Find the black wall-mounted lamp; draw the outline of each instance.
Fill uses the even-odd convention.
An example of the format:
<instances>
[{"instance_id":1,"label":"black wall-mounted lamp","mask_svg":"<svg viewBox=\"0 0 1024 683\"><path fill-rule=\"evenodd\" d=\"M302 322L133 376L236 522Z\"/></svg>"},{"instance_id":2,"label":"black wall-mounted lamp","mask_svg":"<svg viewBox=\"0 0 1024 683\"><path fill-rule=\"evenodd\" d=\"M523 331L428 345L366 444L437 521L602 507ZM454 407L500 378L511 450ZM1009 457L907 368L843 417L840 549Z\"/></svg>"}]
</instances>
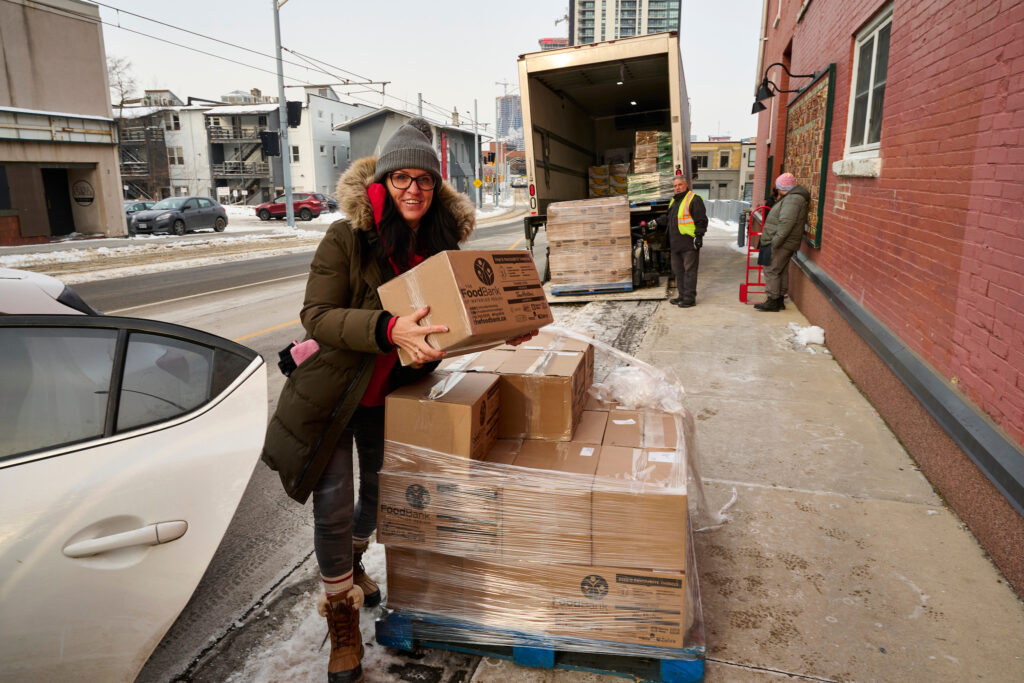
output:
<instances>
[{"instance_id":1,"label":"black wall-mounted lamp","mask_svg":"<svg viewBox=\"0 0 1024 683\"><path fill-rule=\"evenodd\" d=\"M819 75L817 72L807 75L792 74L784 64L777 62L766 67L763 78L758 88L755 98L755 102L752 107L751 114L757 114L767 108L761 101L772 98L775 93L788 93L799 92L799 90L787 90L781 89L773 82L768 79L767 75L769 70L774 66L779 66L792 78L809 78L814 79Z\"/></svg>"}]
</instances>

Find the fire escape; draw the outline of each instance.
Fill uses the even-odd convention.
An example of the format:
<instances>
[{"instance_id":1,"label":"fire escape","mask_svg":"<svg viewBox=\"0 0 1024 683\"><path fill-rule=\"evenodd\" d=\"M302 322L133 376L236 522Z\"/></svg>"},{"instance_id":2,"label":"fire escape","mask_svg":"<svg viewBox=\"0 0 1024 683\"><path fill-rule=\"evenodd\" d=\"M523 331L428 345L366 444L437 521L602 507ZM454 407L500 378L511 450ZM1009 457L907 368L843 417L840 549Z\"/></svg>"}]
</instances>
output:
<instances>
[{"instance_id":1,"label":"fire escape","mask_svg":"<svg viewBox=\"0 0 1024 683\"><path fill-rule=\"evenodd\" d=\"M206 122L209 142L211 146L212 176L216 186L230 188L231 201L243 201L247 203L259 203L268 198L272 187L271 166L263 154L259 138L259 130L266 128L266 118L252 115L235 115L231 116L208 116Z\"/></svg>"},{"instance_id":2,"label":"fire escape","mask_svg":"<svg viewBox=\"0 0 1024 683\"><path fill-rule=\"evenodd\" d=\"M163 126L149 117L138 119L119 119L120 134L119 149L121 176L126 187L125 196L129 198L162 199L162 190L168 186L167 152Z\"/></svg>"}]
</instances>

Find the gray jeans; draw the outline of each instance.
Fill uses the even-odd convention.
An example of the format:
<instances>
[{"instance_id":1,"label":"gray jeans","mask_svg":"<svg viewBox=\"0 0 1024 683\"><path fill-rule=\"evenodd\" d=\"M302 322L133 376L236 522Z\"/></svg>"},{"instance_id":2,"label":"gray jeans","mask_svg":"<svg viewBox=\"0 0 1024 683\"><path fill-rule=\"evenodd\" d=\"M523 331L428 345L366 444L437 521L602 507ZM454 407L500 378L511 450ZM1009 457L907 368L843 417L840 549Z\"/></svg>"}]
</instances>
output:
<instances>
[{"instance_id":1,"label":"gray jeans","mask_svg":"<svg viewBox=\"0 0 1024 683\"><path fill-rule=\"evenodd\" d=\"M695 303L699 260L699 250L692 249L684 251L673 249L670 253L670 263L677 286L679 298L686 303Z\"/></svg>"},{"instance_id":2,"label":"gray jeans","mask_svg":"<svg viewBox=\"0 0 1024 683\"><path fill-rule=\"evenodd\" d=\"M313 491L314 537L314 549L322 576L339 577L353 568L352 537L368 538L376 528L378 497L378 474L382 465L384 441L384 407L370 408L359 406L342 434L335 452ZM359 460L359 500L354 502L353 441Z\"/></svg>"}]
</instances>

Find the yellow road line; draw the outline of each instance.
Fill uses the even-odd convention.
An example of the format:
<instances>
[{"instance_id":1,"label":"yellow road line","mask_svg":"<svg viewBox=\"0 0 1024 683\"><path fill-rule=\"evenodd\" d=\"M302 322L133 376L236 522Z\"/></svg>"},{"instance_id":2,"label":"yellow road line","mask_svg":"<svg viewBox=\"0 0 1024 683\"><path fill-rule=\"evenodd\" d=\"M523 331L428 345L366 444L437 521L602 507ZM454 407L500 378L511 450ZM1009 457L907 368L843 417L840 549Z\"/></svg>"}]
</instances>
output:
<instances>
[{"instance_id":1,"label":"yellow road line","mask_svg":"<svg viewBox=\"0 0 1024 683\"><path fill-rule=\"evenodd\" d=\"M297 319L292 321L272 327L236 338L232 340L237 343L263 334L281 329L301 322Z\"/></svg>"},{"instance_id":2,"label":"yellow road line","mask_svg":"<svg viewBox=\"0 0 1024 683\"><path fill-rule=\"evenodd\" d=\"M524 237L520 237L514 244L509 247L510 250L514 249L526 238Z\"/></svg>"}]
</instances>

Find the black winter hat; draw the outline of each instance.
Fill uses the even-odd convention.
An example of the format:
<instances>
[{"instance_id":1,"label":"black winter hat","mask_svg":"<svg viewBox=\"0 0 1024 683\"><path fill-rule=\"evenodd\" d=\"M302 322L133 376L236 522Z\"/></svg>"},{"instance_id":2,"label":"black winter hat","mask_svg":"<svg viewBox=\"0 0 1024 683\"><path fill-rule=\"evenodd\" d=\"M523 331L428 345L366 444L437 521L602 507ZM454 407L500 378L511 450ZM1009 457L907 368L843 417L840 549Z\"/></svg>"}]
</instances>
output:
<instances>
[{"instance_id":1,"label":"black winter hat","mask_svg":"<svg viewBox=\"0 0 1024 683\"><path fill-rule=\"evenodd\" d=\"M432 131L429 123L421 117L414 117L398 129L385 144L376 162L374 178L374 182L381 182L388 173L405 168L422 169L432 174L438 186L441 182L440 166L438 156L432 145Z\"/></svg>"}]
</instances>

